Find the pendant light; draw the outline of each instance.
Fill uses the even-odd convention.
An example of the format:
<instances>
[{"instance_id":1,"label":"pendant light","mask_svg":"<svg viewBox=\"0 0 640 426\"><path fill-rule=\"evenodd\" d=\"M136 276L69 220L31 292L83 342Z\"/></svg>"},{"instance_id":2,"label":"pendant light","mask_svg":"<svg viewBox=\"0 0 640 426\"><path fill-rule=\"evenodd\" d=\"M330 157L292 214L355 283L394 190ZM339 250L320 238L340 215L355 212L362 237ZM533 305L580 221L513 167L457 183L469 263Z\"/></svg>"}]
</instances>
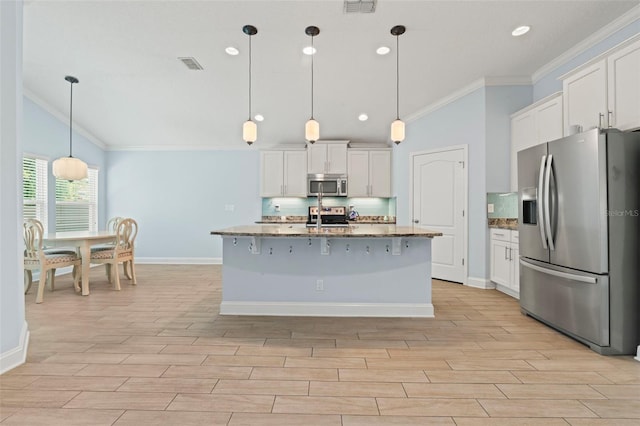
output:
<instances>
[{"instance_id":1,"label":"pendant light","mask_svg":"<svg viewBox=\"0 0 640 426\"><path fill-rule=\"evenodd\" d=\"M257 137L257 125L251 118L251 67L252 63L251 59L252 55L251 46L251 39L253 35L257 34L258 31L257 28L251 25L245 25L242 29L244 33L249 36L249 83L248 85L249 89L249 93L248 97L249 101L248 110L248 119L243 125L243 140L249 145L256 141Z\"/></svg>"},{"instance_id":2,"label":"pendant light","mask_svg":"<svg viewBox=\"0 0 640 426\"><path fill-rule=\"evenodd\" d=\"M315 50L313 46L313 40L314 36L317 36L320 32L319 28L315 26L309 26L305 29L305 33L311 37L311 115L310 119L306 122L305 127L305 139L312 144L316 142L319 138L319 123L315 120L313 116L314 84L314 58Z\"/></svg>"},{"instance_id":3,"label":"pendant light","mask_svg":"<svg viewBox=\"0 0 640 426\"><path fill-rule=\"evenodd\" d=\"M53 162L53 174L56 178L70 181L83 179L88 177L88 167L86 163L79 159L72 156L72 119L73 97L73 84L79 82L79 80L72 76L65 76L65 80L70 83L70 120L69 129L70 133L69 138L70 151L68 157L63 157L59 158Z\"/></svg>"},{"instance_id":4,"label":"pendant light","mask_svg":"<svg viewBox=\"0 0 640 426\"><path fill-rule=\"evenodd\" d=\"M405 33L406 29L405 26L398 25L391 28L391 34L396 37L396 111L397 115L395 120L391 123L391 139L396 145L403 141L405 137L405 123L399 118L399 36Z\"/></svg>"}]
</instances>

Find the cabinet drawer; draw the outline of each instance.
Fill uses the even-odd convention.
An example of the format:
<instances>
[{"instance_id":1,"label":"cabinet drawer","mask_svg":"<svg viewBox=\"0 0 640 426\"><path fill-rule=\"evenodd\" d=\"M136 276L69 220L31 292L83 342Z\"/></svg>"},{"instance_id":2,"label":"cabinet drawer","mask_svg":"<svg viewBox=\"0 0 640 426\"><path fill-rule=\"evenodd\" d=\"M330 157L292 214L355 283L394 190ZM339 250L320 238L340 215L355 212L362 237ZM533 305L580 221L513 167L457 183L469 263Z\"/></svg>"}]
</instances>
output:
<instances>
[{"instance_id":1,"label":"cabinet drawer","mask_svg":"<svg viewBox=\"0 0 640 426\"><path fill-rule=\"evenodd\" d=\"M519 235L518 231L513 231L512 229L511 234L511 242L517 244L519 243Z\"/></svg>"},{"instance_id":2,"label":"cabinet drawer","mask_svg":"<svg viewBox=\"0 0 640 426\"><path fill-rule=\"evenodd\" d=\"M493 240L508 242L511 242L511 232L513 231L506 229L497 229L494 228L490 229L490 238Z\"/></svg>"}]
</instances>

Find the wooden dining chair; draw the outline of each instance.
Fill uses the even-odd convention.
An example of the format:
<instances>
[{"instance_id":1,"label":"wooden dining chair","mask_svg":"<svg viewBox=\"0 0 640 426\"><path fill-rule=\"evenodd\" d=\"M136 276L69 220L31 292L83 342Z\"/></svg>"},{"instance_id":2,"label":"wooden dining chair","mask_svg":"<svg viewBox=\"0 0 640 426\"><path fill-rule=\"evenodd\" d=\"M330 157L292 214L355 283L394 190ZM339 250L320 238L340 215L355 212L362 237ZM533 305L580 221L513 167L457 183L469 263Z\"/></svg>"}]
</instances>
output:
<instances>
[{"instance_id":1,"label":"wooden dining chair","mask_svg":"<svg viewBox=\"0 0 640 426\"><path fill-rule=\"evenodd\" d=\"M115 290L121 290L118 269L118 264L122 262L125 276L132 281L133 286L137 284L135 272L134 259L134 245L138 230L137 222L134 219L128 218L120 220L116 227L116 240L112 249L107 249L91 252L91 263L100 264L105 264L107 268L107 276L111 284L115 275Z\"/></svg>"},{"instance_id":2,"label":"wooden dining chair","mask_svg":"<svg viewBox=\"0 0 640 426\"><path fill-rule=\"evenodd\" d=\"M43 245L43 241L44 229L42 223L35 219L27 219L23 225L23 237L25 245L24 260L25 294L28 292L32 284L32 270L40 270L39 285L36 298L36 303L42 303L47 279L49 280L52 292L54 290L55 272L57 268L69 266L73 266L74 288L76 291L80 291L79 282L80 274L77 270L81 263L81 259L75 251L67 250L46 250Z\"/></svg>"}]
</instances>

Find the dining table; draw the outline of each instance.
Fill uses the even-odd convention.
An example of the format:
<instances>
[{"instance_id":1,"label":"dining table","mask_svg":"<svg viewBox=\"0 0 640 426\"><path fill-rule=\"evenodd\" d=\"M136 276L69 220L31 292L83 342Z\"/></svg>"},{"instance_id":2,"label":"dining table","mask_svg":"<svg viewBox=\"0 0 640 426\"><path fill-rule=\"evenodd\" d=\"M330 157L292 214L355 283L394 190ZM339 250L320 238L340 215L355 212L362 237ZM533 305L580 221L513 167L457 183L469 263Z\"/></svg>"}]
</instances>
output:
<instances>
[{"instance_id":1,"label":"dining table","mask_svg":"<svg viewBox=\"0 0 640 426\"><path fill-rule=\"evenodd\" d=\"M81 276L82 280L81 287L81 294L85 296L89 295L89 277L91 253L91 247L97 245L108 243L115 242L116 238L116 233L112 231L73 231L46 233L43 237L43 243L48 247L76 247L79 251L82 260L81 265Z\"/></svg>"}]
</instances>

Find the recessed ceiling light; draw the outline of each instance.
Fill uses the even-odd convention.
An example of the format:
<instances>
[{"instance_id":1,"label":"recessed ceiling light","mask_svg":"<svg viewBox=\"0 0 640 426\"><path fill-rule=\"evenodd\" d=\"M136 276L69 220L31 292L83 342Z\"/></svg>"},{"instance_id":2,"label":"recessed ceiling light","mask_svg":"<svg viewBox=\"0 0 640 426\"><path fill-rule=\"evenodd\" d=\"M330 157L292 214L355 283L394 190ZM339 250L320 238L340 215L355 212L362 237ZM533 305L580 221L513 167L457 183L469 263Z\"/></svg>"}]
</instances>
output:
<instances>
[{"instance_id":1,"label":"recessed ceiling light","mask_svg":"<svg viewBox=\"0 0 640 426\"><path fill-rule=\"evenodd\" d=\"M317 52L316 48L311 46L308 46L303 48L303 53L306 55L312 55L316 53Z\"/></svg>"},{"instance_id":2,"label":"recessed ceiling light","mask_svg":"<svg viewBox=\"0 0 640 426\"><path fill-rule=\"evenodd\" d=\"M360 121L364 121L368 120L368 115L365 113L363 113L359 115L358 118Z\"/></svg>"},{"instance_id":3,"label":"recessed ceiling light","mask_svg":"<svg viewBox=\"0 0 640 426\"><path fill-rule=\"evenodd\" d=\"M235 56L239 54L239 50L236 48L232 46L228 46L230 47L225 48L225 52L230 55L233 56Z\"/></svg>"},{"instance_id":4,"label":"recessed ceiling light","mask_svg":"<svg viewBox=\"0 0 640 426\"><path fill-rule=\"evenodd\" d=\"M530 31L530 27L526 25L522 25L524 26L519 26L512 31L512 35L517 37L525 34Z\"/></svg>"},{"instance_id":5,"label":"recessed ceiling light","mask_svg":"<svg viewBox=\"0 0 640 426\"><path fill-rule=\"evenodd\" d=\"M375 50L378 55L385 55L389 53L390 52L390 48L386 46L381 46Z\"/></svg>"},{"instance_id":6,"label":"recessed ceiling light","mask_svg":"<svg viewBox=\"0 0 640 426\"><path fill-rule=\"evenodd\" d=\"M264 116L260 114L256 114L254 117L255 120L259 122L262 122L264 120Z\"/></svg>"}]
</instances>

